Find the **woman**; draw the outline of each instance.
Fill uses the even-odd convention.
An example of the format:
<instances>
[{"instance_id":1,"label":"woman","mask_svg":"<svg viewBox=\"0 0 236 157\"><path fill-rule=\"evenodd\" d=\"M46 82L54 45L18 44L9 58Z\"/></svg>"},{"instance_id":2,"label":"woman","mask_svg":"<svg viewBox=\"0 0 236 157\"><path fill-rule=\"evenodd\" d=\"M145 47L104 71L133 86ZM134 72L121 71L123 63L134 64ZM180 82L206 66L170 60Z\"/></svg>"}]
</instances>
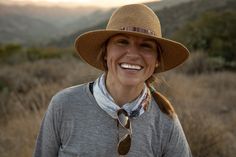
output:
<instances>
[{"instance_id":1,"label":"woman","mask_svg":"<svg viewBox=\"0 0 236 157\"><path fill-rule=\"evenodd\" d=\"M64 89L53 97L43 120L36 145L35 153L34 157L84 157L107 156L112 157L123 155L129 157L190 157L191 153L183 131L175 112L168 100L159 93L152 87L151 82L155 80L153 75L173 68L182 63L188 57L189 53L187 49L179 43L161 37L160 23L154 12L146 6L141 4L134 4L121 7L116 10L111 17L105 30L97 30L85 33L80 36L76 39L75 46L78 53L84 61L94 67L104 71L103 75L93 82L88 83Z\"/></svg>"}]
</instances>

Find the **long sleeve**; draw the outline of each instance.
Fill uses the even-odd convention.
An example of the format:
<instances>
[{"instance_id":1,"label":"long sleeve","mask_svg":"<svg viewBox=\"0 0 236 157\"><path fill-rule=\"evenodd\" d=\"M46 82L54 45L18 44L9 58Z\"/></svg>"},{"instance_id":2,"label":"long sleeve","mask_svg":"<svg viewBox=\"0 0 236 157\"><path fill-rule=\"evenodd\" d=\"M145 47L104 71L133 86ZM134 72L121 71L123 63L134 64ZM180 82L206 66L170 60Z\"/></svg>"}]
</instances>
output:
<instances>
[{"instance_id":1,"label":"long sleeve","mask_svg":"<svg viewBox=\"0 0 236 157\"><path fill-rule=\"evenodd\" d=\"M169 137L166 143L166 146L164 152L163 157L192 157L191 151L190 149L184 133L181 125L177 117L175 117L174 120L173 125L170 132Z\"/></svg>"},{"instance_id":2,"label":"long sleeve","mask_svg":"<svg viewBox=\"0 0 236 157\"><path fill-rule=\"evenodd\" d=\"M39 133L37 138L36 145L34 153L34 157L57 157L60 146L60 136L59 136L61 113L60 106L57 104L53 103L53 101L51 101L43 119L42 122Z\"/></svg>"}]
</instances>

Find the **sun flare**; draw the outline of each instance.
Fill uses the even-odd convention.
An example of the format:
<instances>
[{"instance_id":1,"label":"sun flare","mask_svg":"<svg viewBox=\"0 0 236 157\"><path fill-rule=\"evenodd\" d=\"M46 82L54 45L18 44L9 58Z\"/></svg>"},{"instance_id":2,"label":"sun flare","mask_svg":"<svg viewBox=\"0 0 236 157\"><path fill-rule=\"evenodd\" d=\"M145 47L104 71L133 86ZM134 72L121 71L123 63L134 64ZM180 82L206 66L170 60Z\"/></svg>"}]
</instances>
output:
<instances>
[{"instance_id":1,"label":"sun flare","mask_svg":"<svg viewBox=\"0 0 236 157\"><path fill-rule=\"evenodd\" d=\"M45 2L52 3L72 3L85 4L90 4L92 0L45 0Z\"/></svg>"}]
</instances>

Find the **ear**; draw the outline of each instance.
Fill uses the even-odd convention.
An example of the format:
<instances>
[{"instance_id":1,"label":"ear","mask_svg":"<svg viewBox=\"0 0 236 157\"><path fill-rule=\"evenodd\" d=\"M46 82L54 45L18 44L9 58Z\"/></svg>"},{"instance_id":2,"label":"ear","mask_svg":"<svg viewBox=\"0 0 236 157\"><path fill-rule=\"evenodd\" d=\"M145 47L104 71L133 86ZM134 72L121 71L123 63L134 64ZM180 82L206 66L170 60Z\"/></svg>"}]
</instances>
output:
<instances>
[{"instance_id":1,"label":"ear","mask_svg":"<svg viewBox=\"0 0 236 157\"><path fill-rule=\"evenodd\" d=\"M104 56L104 61L107 61L107 55Z\"/></svg>"},{"instance_id":2,"label":"ear","mask_svg":"<svg viewBox=\"0 0 236 157\"><path fill-rule=\"evenodd\" d=\"M155 67L156 69L159 65L159 63L157 59L156 61Z\"/></svg>"}]
</instances>

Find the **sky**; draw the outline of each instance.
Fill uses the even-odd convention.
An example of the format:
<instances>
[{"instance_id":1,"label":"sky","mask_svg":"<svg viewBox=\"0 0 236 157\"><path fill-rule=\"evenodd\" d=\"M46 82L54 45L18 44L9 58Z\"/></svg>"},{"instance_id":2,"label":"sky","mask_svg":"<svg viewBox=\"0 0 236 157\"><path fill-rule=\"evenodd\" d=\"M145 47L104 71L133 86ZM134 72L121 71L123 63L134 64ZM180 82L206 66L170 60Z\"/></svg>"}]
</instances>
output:
<instances>
[{"instance_id":1,"label":"sky","mask_svg":"<svg viewBox=\"0 0 236 157\"><path fill-rule=\"evenodd\" d=\"M135 3L141 3L146 2L157 1L159 0L0 0L1 3L14 4L22 4L20 5L29 4L46 5L53 5L70 6L89 6L106 7L115 7L128 4Z\"/></svg>"}]
</instances>

